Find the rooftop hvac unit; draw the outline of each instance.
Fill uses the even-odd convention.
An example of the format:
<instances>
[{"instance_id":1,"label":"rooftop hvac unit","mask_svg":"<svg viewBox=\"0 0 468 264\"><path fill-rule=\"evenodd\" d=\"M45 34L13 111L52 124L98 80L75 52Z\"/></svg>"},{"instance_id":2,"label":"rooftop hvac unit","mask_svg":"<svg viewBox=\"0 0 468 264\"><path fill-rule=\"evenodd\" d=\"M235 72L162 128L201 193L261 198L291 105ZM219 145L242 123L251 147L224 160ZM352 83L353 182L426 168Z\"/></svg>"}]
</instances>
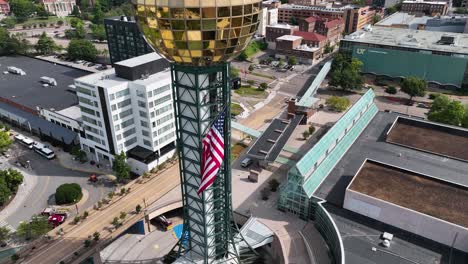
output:
<instances>
[{"instance_id":1,"label":"rooftop hvac unit","mask_svg":"<svg viewBox=\"0 0 468 264\"><path fill-rule=\"evenodd\" d=\"M44 76L40 78L40 81L45 84L47 84L53 86L57 86L57 83L55 79L50 77Z\"/></svg>"},{"instance_id":2,"label":"rooftop hvac unit","mask_svg":"<svg viewBox=\"0 0 468 264\"><path fill-rule=\"evenodd\" d=\"M25 71L24 71L21 69L16 67L10 66L8 67L7 68L8 72L19 75L24 76L22 75L26 75Z\"/></svg>"}]
</instances>

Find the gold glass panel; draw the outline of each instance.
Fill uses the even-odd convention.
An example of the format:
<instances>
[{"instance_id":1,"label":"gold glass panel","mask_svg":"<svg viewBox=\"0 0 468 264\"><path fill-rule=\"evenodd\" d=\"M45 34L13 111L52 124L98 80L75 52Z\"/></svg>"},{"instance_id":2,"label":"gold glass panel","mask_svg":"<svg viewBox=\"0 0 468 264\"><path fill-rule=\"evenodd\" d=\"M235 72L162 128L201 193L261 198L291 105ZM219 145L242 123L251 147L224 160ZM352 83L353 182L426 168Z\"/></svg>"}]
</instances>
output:
<instances>
[{"instance_id":1,"label":"gold glass panel","mask_svg":"<svg viewBox=\"0 0 468 264\"><path fill-rule=\"evenodd\" d=\"M203 42L201 41L188 41L188 48L191 50L199 50L203 49Z\"/></svg>"},{"instance_id":2,"label":"gold glass panel","mask_svg":"<svg viewBox=\"0 0 468 264\"><path fill-rule=\"evenodd\" d=\"M158 24L156 19L154 18L152 18L148 17L147 20L148 26L151 28L156 28L154 29L158 28Z\"/></svg>"},{"instance_id":3,"label":"gold glass panel","mask_svg":"<svg viewBox=\"0 0 468 264\"><path fill-rule=\"evenodd\" d=\"M185 28L185 21L183 20L171 20L172 28L174 30L185 30L186 26Z\"/></svg>"},{"instance_id":4,"label":"gold glass panel","mask_svg":"<svg viewBox=\"0 0 468 264\"><path fill-rule=\"evenodd\" d=\"M202 0L184 0L184 6L187 7L199 7L200 5L200 1L204 1Z\"/></svg>"},{"instance_id":5,"label":"gold glass panel","mask_svg":"<svg viewBox=\"0 0 468 264\"><path fill-rule=\"evenodd\" d=\"M180 56L185 57L190 57L190 53L189 50L185 49L179 49L178 52Z\"/></svg>"},{"instance_id":6,"label":"gold glass panel","mask_svg":"<svg viewBox=\"0 0 468 264\"><path fill-rule=\"evenodd\" d=\"M220 61L220 60L222 56L214 56L213 59L214 62Z\"/></svg>"},{"instance_id":7,"label":"gold glass panel","mask_svg":"<svg viewBox=\"0 0 468 264\"><path fill-rule=\"evenodd\" d=\"M185 33L185 31L174 31L172 32L174 36L174 40L185 40L187 39Z\"/></svg>"},{"instance_id":8,"label":"gold glass panel","mask_svg":"<svg viewBox=\"0 0 468 264\"><path fill-rule=\"evenodd\" d=\"M202 38L201 31L187 31L187 40L202 40Z\"/></svg>"},{"instance_id":9,"label":"gold glass panel","mask_svg":"<svg viewBox=\"0 0 468 264\"><path fill-rule=\"evenodd\" d=\"M170 20L162 19L157 20L159 21L159 28L162 30L171 29Z\"/></svg>"},{"instance_id":10,"label":"gold glass panel","mask_svg":"<svg viewBox=\"0 0 468 264\"><path fill-rule=\"evenodd\" d=\"M232 16L242 16L243 14L243 6L241 5L237 6L232 6Z\"/></svg>"},{"instance_id":11,"label":"gold glass panel","mask_svg":"<svg viewBox=\"0 0 468 264\"><path fill-rule=\"evenodd\" d=\"M202 8L202 17L205 18L216 18L216 8L214 7L204 7L206 8Z\"/></svg>"},{"instance_id":12,"label":"gold glass panel","mask_svg":"<svg viewBox=\"0 0 468 264\"><path fill-rule=\"evenodd\" d=\"M187 63L191 63L192 61L191 57L182 57L183 62Z\"/></svg>"},{"instance_id":13,"label":"gold glass panel","mask_svg":"<svg viewBox=\"0 0 468 264\"><path fill-rule=\"evenodd\" d=\"M230 10L231 12L230 7L218 7L218 17L229 17L231 16L230 12Z\"/></svg>"},{"instance_id":14,"label":"gold glass panel","mask_svg":"<svg viewBox=\"0 0 468 264\"><path fill-rule=\"evenodd\" d=\"M176 19L180 19L182 22L185 17L185 10L182 8L171 8L170 10L171 18Z\"/></svg>"},{"instance_id":15,"label":"gold glass panel","mask_svg":"<svg viewBox=\"0 0 468 264\"><path fill-rule=\"evenodd\" d=\"M166 48L171 49L175 48L174 42L169 40L165 40L163 41Z\"/></svg>"},{"instance_id":16,"label":"gold glass panel","mask_svg":"<svg viewBox=\"0 0 468 264\"><path fill-rule=\"evenodd\" d=\"M191 50L191 55L194 57L201 57L202 55L202 51L200 50Z\"/></svg>"},{"instance_id":17,"label":"gold glass panel","mask_svg":"<svg viewBox=\"0 0 468 264\"><path fill-rule=\"evenodd\" d=\"M214 19L203 19L202 22L202 26L203 30L215 30L216 28L216 20Z\"/></svg>"},{"instance_id":18,"label":"gold glass panel","mask_svg":"<svg viewBox=\"0 0 468 264\"><path fill-rule=\"evenodd\" d=\"M197 19L201 18L201 13L200 8L187 8L186 10L186 14L188 19Z\"/></svg>"},{"instance_id":19,"label":"gold glass panel","mask_svg":"<svg viewBox=\"0 0 468 264\"><path fill-rule=\"evenodd\" d=\"M160 18L168 18L170 17L169 12L169 8L165 7L158 7L157 17Z\"/></svg>"},{"instance_id":20,"label":"gold glass panel","mask_svg":"<svg viewBox=\"0 0 468 264\"><path fill-rule=\"evenodd\" d=\"M199 30L201 29L200 20L186 20L187 25L187 29L190 30Z\"/></svg>"},{"instance_id":21,"label":"gold glass panel","mask_svg":"<svg viewBox=\"0 0 468 264\"><path fill-rule=\"evenodd\" d=\"M242 26L242 17L235 17L231 18L231 27L238 27Z\"/></svg>"},{"instance_id":22,"label":"gold glass panel","mask_svg":"<svg viewBox=\"0 0 468 264\"><path fill-rule=\"evenodd\" d=\"M156 0L156 4L159 6L168 6L168 0Z\"/></svg>"},{"instance_id":23,"label":"gold glass panel","mask_svg":"<svg viewBox=\"0 0 468 264\"><path fill-rule=\"evenodd\" d=\"M148 6L155 6L156 2L156 0L145 0L145 5Z\"/></svg>"},{"instance_id":24,"label":"gold glass panel","mask_svg":"<svg viewBox=\"0 0 468 264\"><path fill-rule=\"evenodd\" d=\"M218 19L217 26L218 29L223 29L229 26L230 24L230 19L228 18L224 18L222 19Z\"/></svg>"},{"instance_id":25,"label":"gold glass panel","mask_svg":"<svg viewBox=\"0 0 468 264\"><path fill-rule=\"evenodd\" d=\"M168 30L161 30L161 35L163 39L167 40L171 40L175 39L173 37L172 31Z\"/></svg>"},{"instance_id":26,"label":"gold glass panel","mask_svg":"<svg viewBox=\"0 0 468 264\"><path fill-rule=\"evenodd\" d=\"M182 58L178 56L173 56L173 60L176 62L182 62Z\"/></svg>"}]
</instances>

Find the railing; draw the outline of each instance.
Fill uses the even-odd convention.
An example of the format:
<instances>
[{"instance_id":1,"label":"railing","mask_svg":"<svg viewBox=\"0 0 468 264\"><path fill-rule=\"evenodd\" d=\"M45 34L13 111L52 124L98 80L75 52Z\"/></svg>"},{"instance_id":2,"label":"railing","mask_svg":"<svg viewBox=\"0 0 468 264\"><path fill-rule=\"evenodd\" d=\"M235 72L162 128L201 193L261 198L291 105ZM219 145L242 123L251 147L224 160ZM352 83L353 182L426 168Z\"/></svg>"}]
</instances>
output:
<instances>
[{"instance_id":1,"label":"railing","mask_svg":"<svg viewBox=\"0 0 468 264\"><path fill-rule=\"evenodd\" d=\"M339 264L345 264L345 259L344 248L342 240L338 229L335 223L332 218L323 205L324 201L319 201L316 208L315 215L315 226L321 234L325 240L329 247L332 252L334 259L334 263Z\"/></svg>"}]
</instances>

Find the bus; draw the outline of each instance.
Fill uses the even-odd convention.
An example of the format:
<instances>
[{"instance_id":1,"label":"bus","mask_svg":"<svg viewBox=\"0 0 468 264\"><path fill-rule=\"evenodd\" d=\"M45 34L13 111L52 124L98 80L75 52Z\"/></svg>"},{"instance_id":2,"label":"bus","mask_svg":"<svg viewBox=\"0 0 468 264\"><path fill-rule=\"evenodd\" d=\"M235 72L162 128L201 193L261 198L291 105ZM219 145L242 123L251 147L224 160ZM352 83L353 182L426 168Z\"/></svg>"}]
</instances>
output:
<instances>
[{"instance_id":1,"label":"bus","mask_svg":"<svg viewBox=\"0 0 468 264\"><path fill-rule=\"evenodd\" d=\"M37 153L50 160L51 158L52 160L55 156L55 155L54 151L49 148L43 144L38 142L37 141L34 145L34 149Z\"/></svg>"},{"instance_id":2,"label":"bus","mask_svg":"<svg viewBox=\"0 0 468 264\"><path fill-rule=\"evenodd\" d=\"M17 141L23 145L29 148L30 149L32 149L35 142L31 139L20 134L18 134L14 137L16 141Z\"/></svg>"}]
</instances>

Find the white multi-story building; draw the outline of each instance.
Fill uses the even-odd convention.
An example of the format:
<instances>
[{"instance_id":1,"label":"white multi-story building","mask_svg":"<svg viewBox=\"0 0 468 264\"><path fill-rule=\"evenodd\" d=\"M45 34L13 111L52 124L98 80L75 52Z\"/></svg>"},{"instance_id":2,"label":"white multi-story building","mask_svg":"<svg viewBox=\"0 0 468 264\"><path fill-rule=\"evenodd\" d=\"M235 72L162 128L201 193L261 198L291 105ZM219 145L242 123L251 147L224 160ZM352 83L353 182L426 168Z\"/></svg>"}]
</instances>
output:
<instances>
[{"instance_id":1,"label":"white multi-story building","mask_svg":"<svg viewBox=\"0 0 468 264\"><path fill-rule=\"evenodd\" d=\"M75 80L85 133L80 138L81 147L95 160L99 162L106 160L112 162L114 154L124 152L127 156L127 162L132 167L132 171L139 174L149 170L174 155L176 142L173 102L169 65L165 59L155 53L150 53L114 64L114 69L92 74Z\"/></svg>"}]
</instances>

